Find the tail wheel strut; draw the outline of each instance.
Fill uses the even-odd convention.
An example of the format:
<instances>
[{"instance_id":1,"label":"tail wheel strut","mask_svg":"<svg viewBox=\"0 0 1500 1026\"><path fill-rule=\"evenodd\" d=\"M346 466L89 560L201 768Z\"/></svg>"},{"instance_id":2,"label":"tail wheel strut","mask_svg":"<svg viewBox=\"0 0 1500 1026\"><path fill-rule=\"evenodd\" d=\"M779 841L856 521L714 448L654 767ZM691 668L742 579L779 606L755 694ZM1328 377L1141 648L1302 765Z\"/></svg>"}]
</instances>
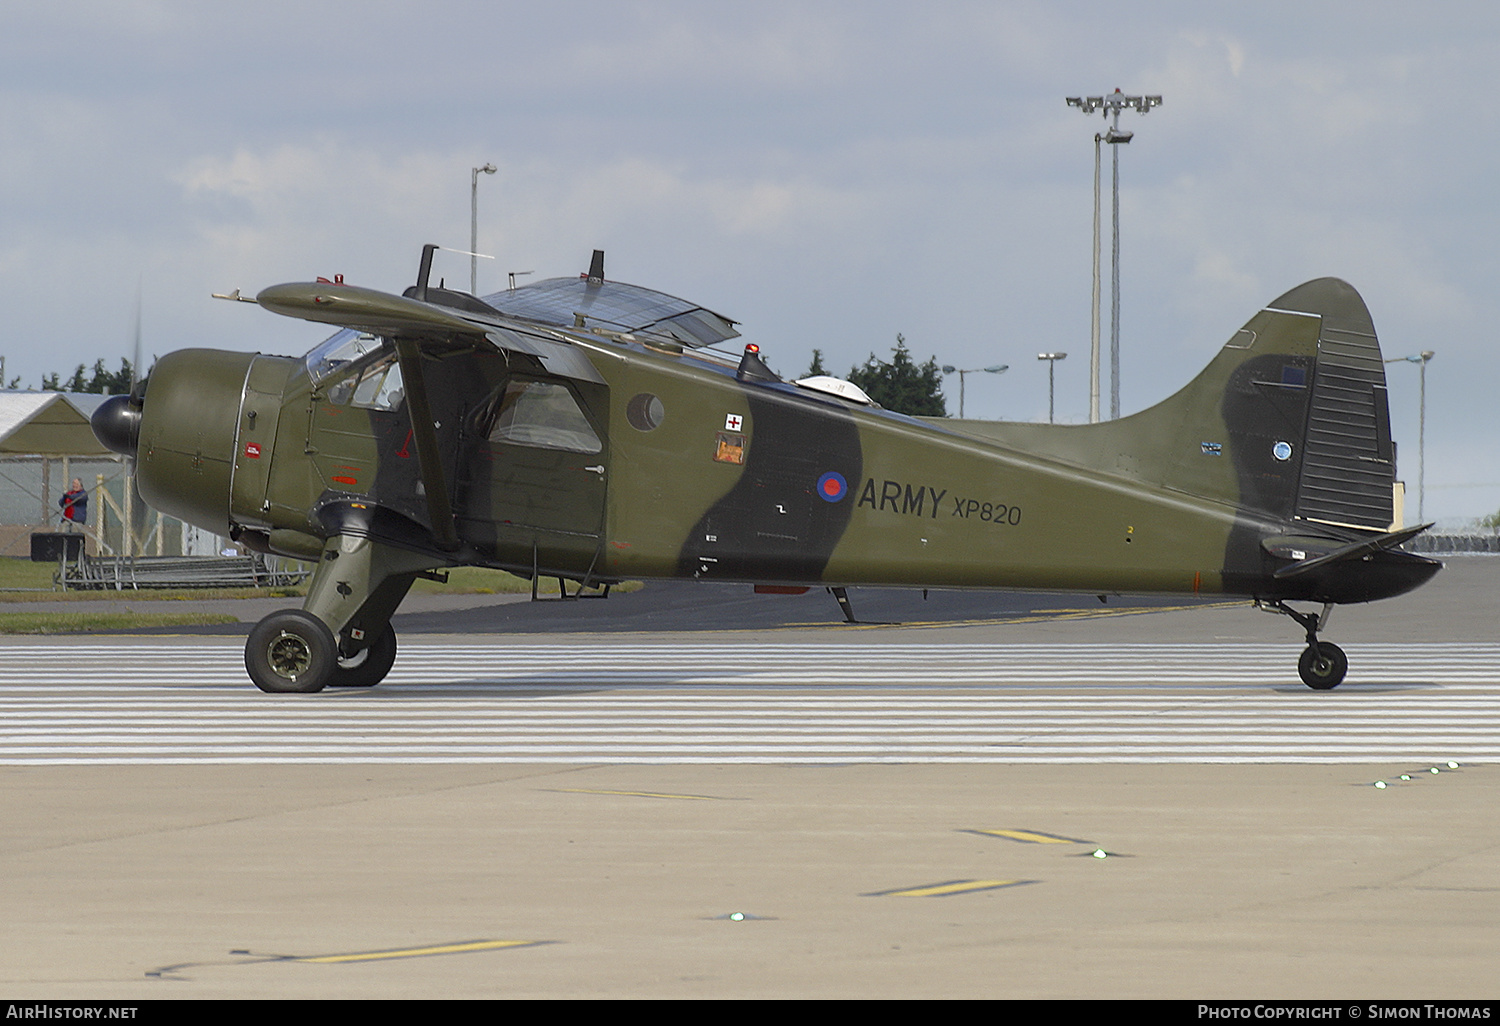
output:
<instances>
[{"instance_id":1,"label":"tail wheel strut","mask_svg":"<svg viewBox=\"0 0 1500 1026\"><path fill-rule=\"evenodd\" d=\"M1331 690L1342 682L1347 672L1348 660L1343 650L1333 643L1319 640L1317 636L1319 630L1326 624L1331 604L1325 604L1322 613L1299 612L1289 607L1281 599L1270 603L1256 602L1262 608L1288 616L1304 628L1308 645L1299 658L1298 666L1299 676L1308 687L1317 690Z\"/></svg>"}]
</instances>

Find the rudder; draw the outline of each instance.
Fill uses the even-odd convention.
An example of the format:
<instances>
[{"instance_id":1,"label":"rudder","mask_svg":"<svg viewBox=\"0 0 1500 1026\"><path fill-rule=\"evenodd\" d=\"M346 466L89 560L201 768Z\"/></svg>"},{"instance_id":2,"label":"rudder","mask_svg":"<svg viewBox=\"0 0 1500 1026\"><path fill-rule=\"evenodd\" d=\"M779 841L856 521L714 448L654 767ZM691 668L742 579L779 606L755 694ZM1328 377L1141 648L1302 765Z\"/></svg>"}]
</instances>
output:
<instances>
[{"instance_id":1,"label":"rudder","mask_svg":"<svg viewBox=\"0 0 1500 1026\"><path fill-rule=\"evenodd\" d=\"M1311 386L1303 444L1304 452L1293 514L1295 518L1386 531L1393 525L1395 459L1390 427L1388 395L1383 360L1370 313L1358 293L1341 279L1325 278L1306 283L1278 298L1268 309L1314 314L1321 318L1316 364Z\"/></svg>"}]
</instances>

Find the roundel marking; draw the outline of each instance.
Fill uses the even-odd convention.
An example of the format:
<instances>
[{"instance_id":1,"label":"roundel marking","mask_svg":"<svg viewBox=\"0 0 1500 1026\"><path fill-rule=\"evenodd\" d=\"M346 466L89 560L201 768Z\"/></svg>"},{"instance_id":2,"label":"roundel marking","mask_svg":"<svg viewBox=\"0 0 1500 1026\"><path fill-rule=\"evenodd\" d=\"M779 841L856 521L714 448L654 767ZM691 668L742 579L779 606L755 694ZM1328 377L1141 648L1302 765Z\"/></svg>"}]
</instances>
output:
<instances>
[{"instance_id":1,"label":"roundel marking","mask_svg":"<svg viewBox=\"0 0 1500 1026\"><path fill-rule=\"evenodd\" d=\"M1284 461L1289 460L1292 455L1292 447L1287 441L1277 441L1273 447L1273 456L1279 461Z\"/></svg>"},{"instance_id":2,"label":"roundel marking","mask_svg":"<svg viewBox=\"0 0 1500 1026\"><path fill-rule=\"evenodd\" d=\"M825 472L817 481L817 493L823 500L832 503L842 500L848 492L847 482L843 475L835 471Z\"/></svg>"}]
</instances>

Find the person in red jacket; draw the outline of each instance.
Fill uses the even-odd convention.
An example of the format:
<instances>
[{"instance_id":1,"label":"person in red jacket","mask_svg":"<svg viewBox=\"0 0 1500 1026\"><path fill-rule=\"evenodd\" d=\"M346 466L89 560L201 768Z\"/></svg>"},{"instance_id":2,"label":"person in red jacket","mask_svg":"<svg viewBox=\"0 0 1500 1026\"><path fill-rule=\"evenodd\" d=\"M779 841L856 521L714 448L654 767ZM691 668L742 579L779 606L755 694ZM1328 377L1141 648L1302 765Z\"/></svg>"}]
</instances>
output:
<instances>
[{"instance_id":1,"label":"person in red jacket","mask_svg":"<svg viewBox=\"0 0 1500 1026\"><path fill-rule=\"evenodd\" d=\"M62 515L70 530L72 523L87 523L88 494L82 485L81 479L74 477L70 489L59 499L59 504L62 509Z\"/></svg>"}]
</instances>

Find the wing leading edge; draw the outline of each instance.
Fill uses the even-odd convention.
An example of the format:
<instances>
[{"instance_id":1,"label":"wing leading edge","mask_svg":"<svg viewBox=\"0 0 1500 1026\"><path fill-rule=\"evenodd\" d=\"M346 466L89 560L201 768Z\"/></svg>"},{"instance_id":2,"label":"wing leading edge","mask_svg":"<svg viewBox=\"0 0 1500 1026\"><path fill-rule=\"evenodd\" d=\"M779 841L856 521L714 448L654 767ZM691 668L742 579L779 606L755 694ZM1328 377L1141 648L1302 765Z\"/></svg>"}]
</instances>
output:
<instances>
[{"instance_id":1,"label":"wing leading edge","mask_svg":"<svg viewBox=\"0 0 1500 1026\"><path fill-rule=\"evenodd\" d=\"M398 337L431 343L478 342L485 340L496 347L535 356L557 374L598 380L590 364L566 341L539 337L524 331L525 323L614 336L642 336L641 340L669 341L697 349L740 336L733 321L706 308L665 293L603 278L603 252L595 250L590 272L577 278L552 278L482 298L425 284L432 247L425 247L419 283L399 296L336 281L275 285L261 291L253 301L275 313L393 338Z\"/></svg>"},{"instance_id":2,"label":"wing leading edge","mask_svg":"<svg viewBox=\"0 0 1500 1026\"><path fill-rule=\"evenodd\" d=\"M663 337L692 348L711 346L740 336L734 321L691 302L656 291L624 283L583 278L551 278L485 297L485 302L509 317L555 326L576 327L580 315L586 327L601 327L613 332Z\"/></svg>"}]
</instances>

